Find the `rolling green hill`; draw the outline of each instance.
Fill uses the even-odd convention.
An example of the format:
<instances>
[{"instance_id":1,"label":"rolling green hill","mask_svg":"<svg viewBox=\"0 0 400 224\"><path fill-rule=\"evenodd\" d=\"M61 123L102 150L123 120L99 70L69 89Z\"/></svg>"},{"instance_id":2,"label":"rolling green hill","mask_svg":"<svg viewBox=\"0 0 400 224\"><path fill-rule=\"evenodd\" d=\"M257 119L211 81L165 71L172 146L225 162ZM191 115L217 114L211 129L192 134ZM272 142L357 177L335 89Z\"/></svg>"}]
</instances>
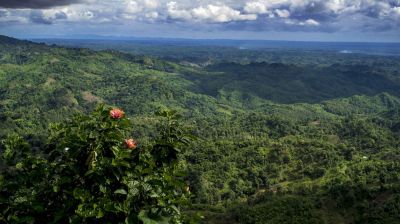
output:
<instances>
[{"instance_id":1,"label":"rolling green hill","mask_svg":"<svg viewBox=\"0 0 400 224\"><path fill-rule=\"evenodd\" d=\"M183 156L189 184L193 195L192 205L187 208L189 214L201 211L206 217L204 223L395 223L399 218L400 204L399 187L400 175L400 140L399 136L400 124L400 83L399 66L390 58L381 57L382 64L373 66L361 62L357 65L337 64L319 66L293 63L223 63L202 67L187 66L164 60L118 52L113 50L95 51L87 49L50 46L0 36L0 134L2 138L11 133L18 133L38 147L46 140L48 123L61 121L75 112L88 112L100 103L121 107L130 115L135 126L133 135L145 144L157 129L154 112L161 108L175 109L182 115L185 124L197 138Z\"/></svg>"}]
</instances>

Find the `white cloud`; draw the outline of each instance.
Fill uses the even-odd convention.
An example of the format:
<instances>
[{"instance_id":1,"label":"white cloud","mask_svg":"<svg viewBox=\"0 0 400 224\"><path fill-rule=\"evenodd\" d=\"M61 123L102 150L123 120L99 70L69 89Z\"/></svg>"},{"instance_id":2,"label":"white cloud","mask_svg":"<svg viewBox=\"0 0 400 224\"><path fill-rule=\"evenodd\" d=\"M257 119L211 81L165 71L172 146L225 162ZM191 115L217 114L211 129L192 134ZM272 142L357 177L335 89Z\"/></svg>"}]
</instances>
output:
<instances>
[{"instance_id":1,"label":"white cloud","mask_svg":"<svg viewBox=\"0 0 400 224\"><path fill-rule=\"evenodd\" d=\"M284 23L289 25L304 26L318 26L321 24L317 21L312 19L308 19L304 21L301 21L293 19L285 19Z\"/></svg>"},{"instance_id":2,"label":"white cloud","mask_svg":"<svg viewBox=\"0 0 400 224\"><path fill-rule=\"evenodd\" d=\"M204 7L202 6L201 6L192 10L192 14L194 19L198 20L202 21L202 20L206 21L215 22L226 22L237 21L250 20L254 20L258 19L256 14L243 14L239 11L231 8L224 5L220 6L214 5L208 5Z\"/></svg>"},{"instance_id":3,"label":"white cloud","mask_svg":"<svg viewBox=\"0 0 400 224\"><path fill-rule=\"evenodd\" d=\"M335 13L338 13L343 10L347 8L346 0L330 0L326 2L326 4L327 8Z\"/></svg>"},{"instance_id":4,"label":"white cloud","mask_svg":"<svg viewBox=\"0 0 400 224\"><path fill-rule=\"evenodd\" d=\"M136 1L128 0L126 2L125 0L124 8L124 12L130 14L135 14L142 11L143 10L141 6L139 6L139 5Z\"/></svg>"},{"instance_id":5,"label":"white cloud","mask_svg":"<svg viewBox=\"0 0 400 224\"><path fill-rule=\"evenodd\" d=\"M393 13L400 16L400 5L399 7L395 7L392 9Z\"/></svg>"},{"instance_id":6,"label":"white cloud","mask_svg":"<svg viewBox=\"0 0 400 224\"><path fill-rule=\"evenodd\" d=\"M205 6L201 6L194 8L190 10L183 10L179 8L177 2L168 2L167 5L168 16L173 19L177 19L189 21L204 22L222 23L234 21L253 20L257 19L257 14L244 14L237 10L235 10L225 5L216 5L210 4Z\"/></svg>"},{"instance_id":7,"label":"white cloud","mask_svg":"<svg viewBox=\"0 0 400 224\"><path fill-rule=\"evenodd\" d=\"M189 20L192 18L191 13L186 10L182 10L178 8L178 3L176 2L170 2L168 3L167 4L167 10L168 16L172 18L172 19L176 19Z\"/></svg>"},{"instance_id":8,"label":"white cloud","mask_svg":"<svg viewBox=\"0 0 400 224\"><path fill-rule=\"evenodd\" d=\"M282 18L286 18L290 17L290 12L288 10L284 9L276 9L275 12L278 16Z\"/></svg>"},{"instance_id":9,"label":"white cloud","mask_svg":"<svg viewBox=\"0 0 400 224\"><path fill-rule=\"evenodd\" d=\"M261 2L249 2L244 6L244 10L246 13L255 14L265 14L269 12L267 7L266 4L265 4Z\"/></svg>"},{"instance_id":10,"label":"white cloud","mask_svg":"<svg viewBox=\"0 0 400 224\"><path fill-rule=\"evenodd\" d=\"M79 10L70 8L68 7L63 7L65 8L58 9L54 9L42 10L43 16L46 19L50 20L54 20L61 19L56 16L60 14L66 15L62 19L72 22L92 21L95 17L95 12L92 11L87 9L83 9Z\"/></svg>"},{"instance_id":11,"label":"white cloud","mask_svg":"<svg viewBox=\"0 0 400 224\"><path fill-rule=\"evenodd\" d=\"M382 22L392 29L400 30L400 0L394 0L217 0L99 0L82 0L80 4L76 4L55 7L50 9L36 10L0 9L0 23L11 21L30 21L34 23L43 23L48 24L68 22L73 23L91 23L95 24L102 23L128 24L135 21L152 23L157 22L170 24L176 22L182 25L191 26L195 23L203 27L210 27L203 24L214 24L236 23L232 26L228 29L244 29L250 26L271 29L285 23L285 29L291 30L289 25L296 26L297 30L300 26L324 29L324 27L336 27L336 29L361 29L367 26L371 29L383 27ZM242 21L246 21L246 25L241 26Z\"/></svg>"},{"instance_id":12,"label":"white cloud","mask_svg":"<svg viewBox=\"0 0 400 224\"><path fill-rule=\"evenodd\" d=\"M0 7L0 17L7 16L11 15L10 11L6 9L1 9Z\"/></svg>"},{"instance_id":13,"label":"white cloud","mask_svg":"<svg viewBox=\"0 0 400 224\"><path fill-rule=\"evenodd\" d=\"M304 25L317 26L321 24L317 21L312 19L309 19L305 21L304 24Z\"/></svg>"},{"instance_id":14,"label":"white cloud","mask_svg":"<svg viewBox=\"0 0 400 224\"><path fill-rule=\"evenodd\" d=\"M156 12L149 12L145 14L145 16L147 19L154 20L158 18L159 16L160 15Z\"/></svg>"},{"instance_id":15,"label":"white cloud","mask_svg":"<svg viewBox=\"0 0 400 224\"><path fill-rule=\"evenodd\" d=\"M159 1L157 0L143 0L141 1L145 8L148 9L155 9L159 7L160 5Z\"/></svg>"},{"instance_id":16,"label":"white cloud","mask_svg":"<svg viewBox=\"0 0 400 224\"><path fill-rule=\"evenodd\" d=\"M1 9L0 7L0 24L3 23L20 23L25 24L29 22L29 19L25 16L22 14L12 13L13 10ZM27 11L25 10L18 10L21 11Z\"/></svg>"}]
</instances>

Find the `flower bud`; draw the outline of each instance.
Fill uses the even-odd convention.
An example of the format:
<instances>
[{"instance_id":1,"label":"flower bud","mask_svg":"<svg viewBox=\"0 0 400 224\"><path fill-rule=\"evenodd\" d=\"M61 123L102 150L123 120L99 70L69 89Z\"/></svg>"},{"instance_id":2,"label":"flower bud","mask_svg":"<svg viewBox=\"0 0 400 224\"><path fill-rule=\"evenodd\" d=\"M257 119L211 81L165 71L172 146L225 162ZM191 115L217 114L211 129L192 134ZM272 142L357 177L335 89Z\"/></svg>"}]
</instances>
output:
<instances>
[{"instance_id":1,"label":"flower bud","mask_svg":"<svg viewBox=\"0 0 400 224\"><path fill-rule=\"evenodd\" d=\"M111 110L110 113L110 117L112 117L114 119L120 119L124 117L125 113L125 112L120 109L115 108Z\"/></svg>"},{"instance_id":2,"label":"flower bud","mask_svg":"<svg viewBox=\"0 0 400 224\"><path fill-rule=\"evenodd\" d=\"M125 143L127 148L133 150L137 148L137 142L133 139L129 139L125 140Z\"/></svg>"}]
</instances>

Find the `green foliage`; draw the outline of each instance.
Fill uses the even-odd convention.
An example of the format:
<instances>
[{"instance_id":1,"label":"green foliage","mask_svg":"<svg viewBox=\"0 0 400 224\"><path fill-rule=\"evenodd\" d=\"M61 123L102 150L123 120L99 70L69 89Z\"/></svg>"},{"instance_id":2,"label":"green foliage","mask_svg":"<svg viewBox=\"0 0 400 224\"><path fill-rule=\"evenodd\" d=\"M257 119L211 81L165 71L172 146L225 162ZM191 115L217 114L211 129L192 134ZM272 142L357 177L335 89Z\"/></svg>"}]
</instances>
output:
<instances>
[{"instance_id":1,"label":"green foliage","mask_svg":"<svg viewBox=\"0 0 400 224\"><path fill-rule=\"evenodd\" d=\"M315 205L307 199L301 197L289 196L284 196L280 197L270 197L266 199L264 203L261 203L251 207L245 207L240 210L235 212L239 217L239 222L245 224L275 224L286 223L301 224L305 223L312 224L318 224L323 223L323 221L319 214L316 212Z\"/></svg>"},{"instance_id":2,"label":"green foliage","mask_svg":"<svg viewBox=\"0 0 400 224\"><path fill-rule=\"evenodd\" d=\"M172 111L166 111L160 114L165 115L169 122L164 129L169 132L162 132L153 146L140 145L129 149L124 140L129 135L130 121L126 118L115 119L110 116L110 109L100 105L93 113L88 115L78 114L68 121L54 125L51 130L48 144L42 150L43 154L38 154L32 151L27 143L18 137L12 136L3 141L2 163L5 167L1 173L1 196L0 207L2 211L0 221L7 223L155 223L181 223L181 217L180 206L186 201L185 183L183 177L182 169L179 165L177 147L184 148L184 133L182 129L169 125L178 125ZM160 145L164 139L168 139L168 147L163 149ZM173 150L174 156L165 157L165 150Z\"/></svg>"},{"instance_id":3,"label":"green foliage","mask_svg":"<svg viewBox=\"0 0 400 224\"><path fill-rule=\"evenodd\" d=\"M183 217L193 223L203 223L268 222L299 222L308 219L321 223L396 223L398 216L400 138L399 60L395 57L340 55L328 52L240 51L224 48L186 48L178 49L150 47L139 51L162 57L172 57L175 62L117 52L112 50L99 51L77 48L66 48L0 38L0 137L4 139L1 151L1 218L11 223L45 222L124 222L126 218L135 222L160 222L178 220L183 188L189 193L192 204L185 207ZM112 120L106 110L98 110L92 115L85 115L100 103L122 106L132 119ZM134 151L126 150L124 139L134 135L140 144ZM162 111L154 116L157 108L170 108L175 111ZM54 122L62 122L47 131L47 125ZM187 136L183 127L190 127L192 136ZM65 117L80 112L73 119L65 121ZM180 113L182 126L175 122ZM183 52L184 53L170 56L171 52Z\"/></svg>"}]
</instances>

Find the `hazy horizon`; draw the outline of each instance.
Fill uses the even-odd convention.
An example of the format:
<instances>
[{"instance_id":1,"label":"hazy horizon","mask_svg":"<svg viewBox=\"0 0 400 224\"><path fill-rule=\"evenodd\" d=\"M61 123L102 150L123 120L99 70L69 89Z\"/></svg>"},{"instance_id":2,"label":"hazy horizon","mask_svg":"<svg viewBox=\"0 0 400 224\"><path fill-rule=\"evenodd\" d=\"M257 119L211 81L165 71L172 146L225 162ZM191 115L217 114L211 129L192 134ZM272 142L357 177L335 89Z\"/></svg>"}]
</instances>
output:
<instances>
[{"instance_id":1,"label":"hazy horizon","mask_svg":"<svg viewBox=\"0 0 400 224\"><path fill-rule=\"evenodd\" d=\"M206 40L215 41L225 41L223 40L231 41L235 41L268 42L292 42L329 43L355 43L366 44L370 43L379 44L400 44L400 40L398 41L362 41L340 40L333 41L317 40L301 40L279 39L268 39L234 38L217 38L219 37L213 38L189 37L175 37L153 36L123 36L101 35L94 34L80 35L56 35L52 36L44 35L12 35L0 33L0 35L7 36L13 38L24 40L81 40L116 41L124 41L147 40L171 40L194 41L208 41Z\"/></svg>"}]
</instances>

